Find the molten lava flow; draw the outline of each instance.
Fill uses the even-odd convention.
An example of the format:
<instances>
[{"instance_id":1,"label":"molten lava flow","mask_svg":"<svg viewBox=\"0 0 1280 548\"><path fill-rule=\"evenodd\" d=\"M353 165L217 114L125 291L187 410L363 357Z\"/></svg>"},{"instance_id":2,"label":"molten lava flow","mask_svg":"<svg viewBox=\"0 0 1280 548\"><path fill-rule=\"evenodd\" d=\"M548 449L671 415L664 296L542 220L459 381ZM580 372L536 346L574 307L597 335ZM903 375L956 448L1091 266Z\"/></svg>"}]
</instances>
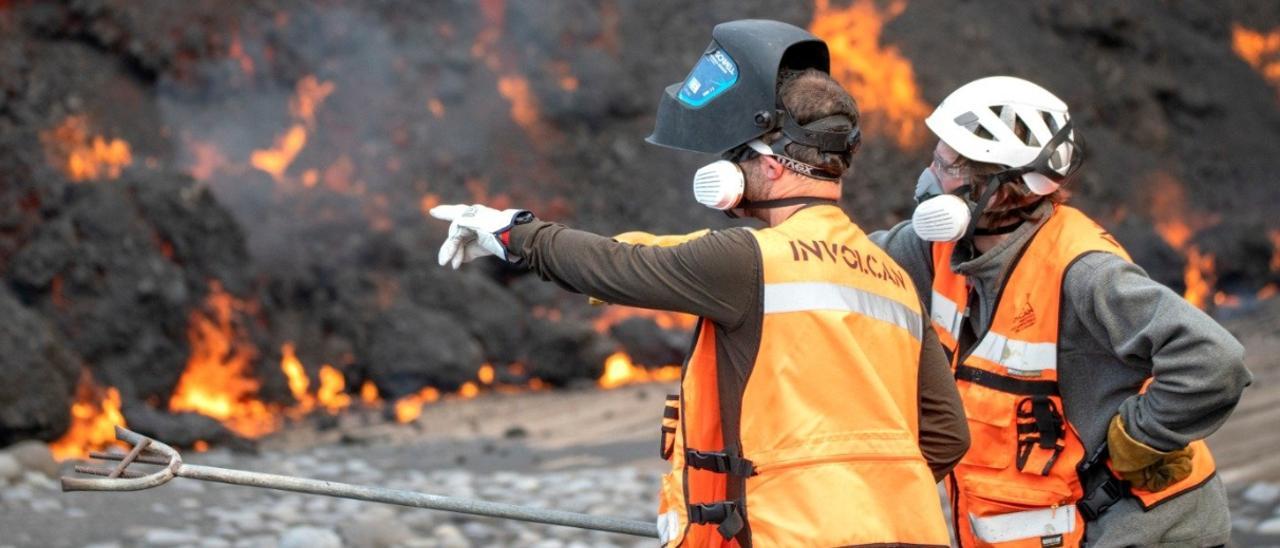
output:
<instances>
[{"instance_id":1,"label":"molten lava flow","mask_svg":"<svg viewBox=\"0 0 1280 548\"><path fill-rule=\"evenodd\" d=\"M442 118L446 112L443 104L438 98L432 98L427 101L428 109L433 116L438 119Z\"/></svg>"},{"instance_id":2,"label":"molten lava flow","mask_svg":"<svg viewBox=\"0 0 1280 548\"><path fill-rule=\"evenodd\" d=\"M1280 92L1280 28L1274 29L1268 33L1252 30L1237 24L1233 24L1233 51L1261 74L1266 81Z\"/></svg>"},{"instance_id":3,"label":"molten lava flow","mask_svg":"<svg viewBox=\"0 0 1280 548\"><path fill-rule=\"evenodd\" d=\"M325 363L320 370L320 386L317 391L316 398L329 414L335 414L351 405L351 396L345 393L345 378L341 371Z\"/></svg>"},{"instance_id":4,"label":"molten lava flow","mask_svg":"<svg viewBox=\"0 0 1280 548\"><path fill-rule=\"evenodd\" d=\"M1186 287L1184 298L1198 308L1205 310L1209 301L1209 296L1213 290L1216 279L1214 272L1214 256L1210 254L1202 254L1196 246L1192 245L1186 249L1188 262L1184 274L1184 280Z\"/></svg>"},{"instance_id":5,"label":"molten lava flow","mask_svg":"<svg viewBox=\"0 0 1280 548\"><path fill-rule=\"evenodd\" d=\"M605 370L598 382L602 388L609 389L629 384L658 381L671 381L680 379L681 367L676 365L669 365L654 369L648 369L634 365L628 355L623 352L615 352L605 360Z\"/></svg>"},{"instance_id":6,"label":"molten lava flow","mask_svg":"<svg viewBox=\"0 0 1280 548\"><path fill-rule=\"evenodd\" d=\"M1280 273L1280 229L1273 229L1268 232L1269 238L1273 246L1273 254L1269 265L1271 272Z\"/></svg>"},{"instance_id":7,"label":"molten lava flow","mask_svg":"<svg viewBox=\"0 0 1280 548\"><path fill-rule=\"evenodd\" d=\"M493 383L496 377L494 367L487 363L482 365L478 371L477 376L481 383L485 385L489 385Z\"/></svg>"},{"instance_id":8,"label":"molten lava flow","mask_svg":"<svg viewBox=\"0 0 1280 548\"><path fill-rule=\"evenodd\" d=\"M296 95L291 99L290 106L292 114L308 127L315 127L315 112L318 107L334 91L334 83L326 81L320 81L312 75L308 75L300 80L296 86Z\"/></svg>"},{"instance_id":9,"label":"molten lava flow","mask_svg":"<svg viewBox=\"0 0 1280 548\"><path fill-rule=\"evenodd\" d=\"M372 405L377 404L380 400L379 394L375 384L371 380L367 380L362 384L360 392L361 402L366 405Z\"/></svg>"},{"instance_id":10,"label":"molten lava flow","mask_svg":"<svg viewBox=\"0 0 1280 548\"><path fill-rule=\"evenodd\" d=\"M315 401L308 391L310 382L301 362L296 356L293 343L285 343L282 348L281 368L287 379L289 388L297 403L291 411L299 415L309 412L315 406Z\"/></svg>"},{"instance_id":11,"label":"molten lava flow","mask_svg":"<svg viewBox=\"0 0 1280 548\"><path fill-rule=\"evenodd\" d=\"M479 395L479 387L473 382L467 381L459 388L458 395L465 399L470 399Z\"/></svg>"},{"instance_id":12,"label":"molten lava flow","mask_svg":"<svg viewBox=\"0 0 1280 548\"><path fill-rule=\"evenodd\" d=\"M269 174L279 182L283 180L285 172L296 156L305 146L307 139L307 133L303 124L295 124L283 135L277 139L273 147L268 149L255 150L251 155L250 162L254 167Z\"/></svg>"},{"instance_id":13,"label":"molten lava flow","mask_svg":"<svg viewBox=\"0 0 1280 548\"><path fill-rule=\"evenodd\" d=\"M83 115L68 116L62 124L41 134L41 139L50 163L59 168L73 181L82 181L94 179L113 179L120 176L123 169L133 162L129 144L121 139L107 139L101 136L90 135L87 117Z\"/></svg>"},{"instance_id":14,"label":"molten lava flow","mask_svg":"<svg viewBox=\"0 0 1280 548\"><path fill-rule=\"evenodd\" d=\"M187 365L169 402L170 411L191 411L217 419L234 432L247 437L256 437L274 431L279 421L266 404L257 398L260 382L251 374L250 365L257 354L233 321L233 312L247 310L247 305L223 290L219 282L213 280L204 310L193 311L189 317L188 334L191 350Z\"/></svg>"},{"instance_id":15,"label":"molten lava flow","mask_svg":"<svg viewBox=\"0 0 1280 548\"><path fill-rule=\"evenodd\" d=\"M870 132L891 136L902 149L922 144L924 136L922 122L931 109L922 101L911 64L894 46L881 46L880 39L884 24L901 14L906 6L906 0L894 0L882 11L873 0L856 0L845 8L832 7L829 0L816 0L815 13L808 30L828 43L832 60L831 73L855 98L863 114L875 113L866 117L866 126Z\"/></svg>"},{"instance_id":16,"label":"molten lava flow","mask_svg":"<svg viewBox=\"0 0 1280 548\"><path fill-rule=\"evenodd\" d=\"M1188 207L1183 186L1169 174L1157 173L1151 179L1150 188L1149 207L1155 230L1171 247L1185 255L1187 262L1184 272L1185 293L1184 298L1200 309L1205 309L1211 301L1227 302L1226 297L1211 300L1216 282L1213 254L1202 253L1191 240L1195 233L1218 223L1219 217L1193 211Z\"/></svg>"},{"instance_id":17,"label":"molten lava flow","mask_svg":"<svg viewBox=\"0 0 1280 548\"><path fill-rule=\"evenodd\" d=\"M511 104L510 115L512 120L518 124L535 144L544 143L551 135L550 130L541 123L539 110L536 98L530 89L527 78L519 72L519 64L511 59L509 54L500 47L500 41L505 23L505 0L481 0L479 7L486 26L478 33L471 49L472 56L483 61L486 67L498 77L497 90Z\"/></svg>"},{"instance_id":18,"label":"molten lava flow","mask_svg":"<svg viewBox=\"0 0 1280 548\"><path fill-rule=\"evenodd\" d=\"M55 459L86 458L89 451L106 449L115 442L115 426L123 427L127 426L120 410L121 398L116 388L103 389L94 384L91 374L86 370L82 370L76 389L76 399L71 408L72 419L71 426L63 436L50 444L50 449Z\"/></svg>"},{"instance_id":19,"label":"molten lava flow","mask_svg":"<svg viewBox=\"0 0 1280 548\"><path fill-rule=\"evenodd\" d=\"M613 326L626 319L636 317L651 318L658 326L668 330L672 329L691 330L696 324L697 318L692 315L677 312L630 307L615 305L609 305L603 309L603 312L592 322L596 332L605 333Z\"/></svg>"},{"instance_id":20,"label":"molten lava flow","mask_svg":"<svg viewBox=\"0 0 1280 548\"><path fill-rule=\"evenodd\" d=\"M421 415L422 407L425 405L439 400L440 394L438 390L432 387L425 387L417 393L402 398L396 401L394 405L394 409L397 422L402 423L407 423L416 419Z\"/></svg>"}]
</instances>

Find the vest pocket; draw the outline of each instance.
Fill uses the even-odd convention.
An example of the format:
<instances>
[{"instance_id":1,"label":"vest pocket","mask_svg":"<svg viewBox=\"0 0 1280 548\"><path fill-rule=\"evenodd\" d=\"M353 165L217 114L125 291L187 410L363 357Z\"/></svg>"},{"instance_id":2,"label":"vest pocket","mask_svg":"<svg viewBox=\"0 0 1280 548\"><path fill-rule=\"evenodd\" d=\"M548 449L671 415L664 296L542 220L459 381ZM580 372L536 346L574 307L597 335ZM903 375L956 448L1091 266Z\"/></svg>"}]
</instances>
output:
<instances>
[{"instance_id":1,"label":"vest pocket","mask_svg":"<svg viewBox=\"0 0 1280 548\"><path fill-rule=\"evenodd\" d=\"M1019 485L1015 487L996 484L976 486L966 481L967 486L961 494L960 509L964 523L965 546L992 546L1004 548L1048 548L1062 546L1079 546L1083 536L1083 523L1074 504L1062 502L1070 496L1061 492L1040 490Z\"/></svg>"},{"instance_id":2,"label":"vest pocket","mask_svg":"<svg viewBox=\"0 0 1280 548\"><path fill-rule=\"evenodd\" d=\"M998 391L973 383L961 381L958 385L964 405L971 438L971 448L962 459L962 463L994 469L1006 469L1013 465L1017 446L1017 437L1014 425L1018 396Z\"/></svg>"}]
</instances>

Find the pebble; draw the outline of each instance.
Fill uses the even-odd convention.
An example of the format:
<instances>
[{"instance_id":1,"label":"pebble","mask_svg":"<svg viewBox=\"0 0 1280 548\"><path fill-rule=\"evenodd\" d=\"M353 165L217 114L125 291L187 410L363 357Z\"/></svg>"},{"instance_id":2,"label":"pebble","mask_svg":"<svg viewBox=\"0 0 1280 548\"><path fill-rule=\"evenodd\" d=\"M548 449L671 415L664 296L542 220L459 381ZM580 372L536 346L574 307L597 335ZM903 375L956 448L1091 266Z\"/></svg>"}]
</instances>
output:
<instances>
[{"instance_id":1,"label":"pebble","mask_svg":"<svg viewBox=\"0 0 1280 548\"><path fill-rule=\"evenodd\" d=\"M433 530L431 536L439 542L441 547L446 548L469 548L471 544L462 531L456 526L450 523L446 523L438 526Z\"/></svg>"},{"instance_id":2,"label":"pebble","mask_svg":"<svg viewBox=\"0 0 1280 548\"><path fill-rule=\"evenodd\" d=\"M337 533L332 530L313 527L297 527L285 531L281 536L279 542L279 548L341 548L343 544L342 540Z\"/></svg>"},{"instance_id":3,"label":"pebble","mask_svg":"<svg viewBox=\"0 0 1280 548\"><path fill-rule=\"evenodd\" d=\"M199 546L202 548L231 548L232 544L230 541L220 537L213 536L211 537L206 537L201 539Z\"/></svg>"},{"instance_id":4,"label":"pebble","mask_svg":"<svg viewBox=\"0 0 1280 548\"><path fill-rule=\"evenodd\" d=\"M27 470L37 472L51 478L59 475L60 465L53 457L47 445L40 441L28 440L14 444L4 451L13 457Z\"/></svg>"},{"instance_id":5,"label":"pebble","mask_svg":"<svg viewBox=\"0 0 1280 548\"><path fill-rule=\"evenodd\" d=\"M1249 486L1242 494L1244 500L1251 503L1261 505L1268 505L1276 503L1280 498L1280 484L1275 484L1263 482L1258 482Z\"/></svg>"},{"instance_id":6,"label":"pebble","mask_svg":"<svg viewBox=\"0 0 1280 548\"><path fill-rule=\"evenodd\" d=\"M232 545L236 548L278 548L278 542L276 537L272 536L253 536L239 539Z\"/></svg>"},{"instance_id":7,"label":"pebble","mask_svg":"<svg viewBox=\"0 0 1280 548\"><path fill-rule=\"evenodd\" d=\"M194 532L186 530L153 529L146 532L142 539L147 544L154 546L190 546L196 543L200 540L198 535Z\"/></svg>"},{"instance_id":8,"label":"pebble","mask_svg":"<svg viewBox=\"0 0 1280 548\"><path fill-rule=\"evenodd\" d=\"M1280 535L1280 517L1274 517L1259 524L1255 530L1256 534L1267 535Z\"/></svg>"},{"instance_id":9,"label":"pebble","mask_svg":"<svg viewBox=\"0 0 1280 548\"><path fill-rule=\"evenodd\" d=\"M23 472L23 465L12 455L8 451L0 453L0 485L11 482L20 478Z\"/></svg>"},{"instance_id":10,"label":"pebble","mask_svg":"<svg viewBox=\"0 0 1280 548\"><path fill-rule=\"evenodd\" d=\"M118 542L97 542L85 545L84 544L83 548L122 548L122 544Z\"/></svg>"}]
</instances>

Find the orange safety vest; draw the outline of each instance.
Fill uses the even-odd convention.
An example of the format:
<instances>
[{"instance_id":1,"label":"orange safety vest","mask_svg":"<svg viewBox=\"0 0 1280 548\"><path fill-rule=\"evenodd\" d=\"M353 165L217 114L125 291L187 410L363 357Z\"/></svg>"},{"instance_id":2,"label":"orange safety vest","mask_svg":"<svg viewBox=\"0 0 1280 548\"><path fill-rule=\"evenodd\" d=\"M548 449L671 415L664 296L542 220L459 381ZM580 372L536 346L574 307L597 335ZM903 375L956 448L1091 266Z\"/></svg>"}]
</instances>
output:
<instances>
[{"instance_id":1,"label":"orange safety vest","mask_svg":"<svg viewBox=\"0 0 1280 548\"><path fill-rule=\"evenodd\" d=\"M672 472L663 477L658 525L667 546L772 546L947 545L949 540L933 478L918 445L918 369L924 323L918 298L909 276L836 207L824 205L802 209L779 226L754 232L761 252L763 321L759 350L747 379L736 378L738 372L717 368L715 329L710 321L700 320L695 345L683 369L680 396L669 397L663 423L663 454L671 460Z\"/></svg>"},{"instance_id":2,"label":"orange safety vest","mask_svg":"<svg viewBox=\"0 0 1280 548\"><path fill-rule=\"evenodd\" d=\"M933 244L934 279L930 317L944 347L951 353L958 389L963 399L971 435L971 448L954 470L948 481L957 538L962 546L1032 547L1079 546L1084 538L1085 520L1076 505L1083 495L1077 468L1085 459L1085 451L1075 428L1066 420L1057 382L1057 371L1062 285L1066 271L1081 256L1096 252L1111 253L1130 261L1128 254L1107 232L1081 212L1068 206L1058 206L1025 249L999 294L990 328L962 357L955 354L967 310L969 291L965 277L951 271L951 256L956 244ZM1144 510L1200 485L1214 473L1213 459L1203 441L1196 442L1191 476L1158 493L1131 488Z\"/></svg>"}]
</instances>

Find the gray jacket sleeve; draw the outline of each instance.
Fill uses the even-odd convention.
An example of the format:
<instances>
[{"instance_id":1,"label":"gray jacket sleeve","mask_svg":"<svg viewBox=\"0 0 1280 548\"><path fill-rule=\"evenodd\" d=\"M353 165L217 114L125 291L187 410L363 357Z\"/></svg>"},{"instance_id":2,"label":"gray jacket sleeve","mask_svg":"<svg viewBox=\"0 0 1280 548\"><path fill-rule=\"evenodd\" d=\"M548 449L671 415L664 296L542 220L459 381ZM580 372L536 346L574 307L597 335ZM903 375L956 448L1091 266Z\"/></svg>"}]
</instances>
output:
<instances>
[{"instance_id":1,"label":"gray jacket sleeve","mask_svg":"<svg viewBox=\"0 0 1280 548\"><path fill-rule=\"evenodd\" d=\"M936 482L945 477L966 453L970 445L970 434L961 398L953 378L949 362L934 330L926 323L922 341L918 383L919 415L919 446Z\"/></svg>"},{"instance_id":2,"label":"gray jacket sleeve","mask_svg":"<svg viewBox=\"0 0 1280 548\"><path fill-rule=\"evenodd\" d=\"M916 288L922 302L927 310L931 305L933 269L932 249L930 243L921 239L915 232L910 220L901 222L888 230L875 231L869 234L869 238L877 245L883 249L906 270Z\"/></svg>"},{"instance_id":3,"label":"gray jacket sleeve","mask_svg":"<svg viewBox=\"0 0 1280 548\"><path fill-rule=\"evenodd\" d=\"M1095 252L1082 258L1065 274L1064 294L1085 327L1097 342L1112 351L1125 364L1148 373L1154 379L1145 393L1131 396L1121 404L1119 412L1130 435L1161 451L1175 450L1211 434L1227 420L1252 377L1243 364L1243 348L1237 340L1214 320L1168 288L1150 279L1141 268L1114 255Z\"/></svg>"}]
</instances>

